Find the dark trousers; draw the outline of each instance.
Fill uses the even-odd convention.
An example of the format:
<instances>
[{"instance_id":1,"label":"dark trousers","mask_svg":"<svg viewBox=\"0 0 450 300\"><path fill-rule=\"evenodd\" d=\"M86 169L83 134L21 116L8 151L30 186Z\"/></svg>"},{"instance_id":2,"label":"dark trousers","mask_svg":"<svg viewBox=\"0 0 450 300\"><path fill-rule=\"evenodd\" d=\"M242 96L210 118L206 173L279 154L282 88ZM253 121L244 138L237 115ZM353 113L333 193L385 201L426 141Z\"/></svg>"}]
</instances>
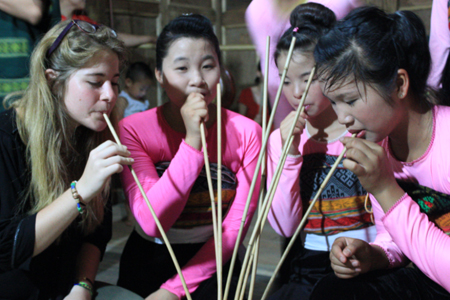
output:
<instances>
[{"instance_id":1,"label":"dark trousers","mask_svg":"<svg viewBox=\"0 0 450 300\"><path fill-rule=\"evenodd\" d=\"M145 298L152 293L160 288L162 284L177 273L174 265L166 246L154 243L144 239L134 230L130 236L123 251L120 262L118 285L134 292ZM217 299L217 278L215 274L210 278L201 283L194 293L191 295L194 300L208 300ZM205 243L198 243L196 244L176 244L172 245L173 250L180 266L184 266L199 250ZM229 298L233 300L241 267L237 261L233 271L232 281L230 287ZM225 286L229 267L229 262L223 268L223 286Z\"/></svg>"},{"instance_id":2,"label":"dark trousers","mask_svg":"<svg viewBox=\"0 0 450 300\"><path fill-rule=\"evenodd\" d=\"M282 287L269 297L269 300L274 300L278 299L282 300L305 299L309 299L311 293L315 285L318 281L332 272L330 264L329 253L328 251L316 251L303 248L297 247L297 251L290 263L290 275L289 282L283 285Z\"/></svg>"},{"instance_id":3,"label":"dark trousers","mask_svg":"<svg viewBox=\"0 0 450 300\"><path fill-rule=\"evenodd\" d=\"M373 300L421 299L425 300L450 299L450 294L442 287L430 279L417 268L409 268L375 271L358 276L352 279L339 279L332 273L321 280L317 283L310 297L311 300L324 299L331 300L336 299L350 299L359 300L357 299Z\"/></svg>"}]
</instances>

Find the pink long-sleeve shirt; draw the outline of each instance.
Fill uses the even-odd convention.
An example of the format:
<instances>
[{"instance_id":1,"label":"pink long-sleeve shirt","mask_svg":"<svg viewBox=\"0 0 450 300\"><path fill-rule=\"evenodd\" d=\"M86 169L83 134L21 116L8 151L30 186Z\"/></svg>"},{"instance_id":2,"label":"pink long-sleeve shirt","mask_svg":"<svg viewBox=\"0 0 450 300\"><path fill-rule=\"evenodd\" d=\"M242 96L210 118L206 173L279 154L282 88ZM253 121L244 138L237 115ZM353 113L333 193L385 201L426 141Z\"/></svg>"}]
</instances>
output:
<instances>
[{"instance_id":1,"label":"pink long-sleeve shirt","mask_svg":"<svg viewBox=\"0 0 450 300\"><path fill-rule=\"evenodd\" d=\"M278 234L290 238L295 232L303 217L303 214L319 187L335 160L345 147L338 139L326 142L319 142L310 137L306 127L301 136L301 141L298 149L301 155L288 155L277 188L268 217L270 224ZM371 242L375 237L375 229L370 219L370 214L364 210L364 200L367 193L362 187L355 175L349 171L344 169L341 163L322 193L320 199L313 208L304 229L306 233L305 248L312 250L327 251L337 237L342 236L349 236ZM282 151L282 142L279 128L270 135L268 150L267 186L270 185ZM347 132L342 135L349 136L352 134Z\"/></svg>"},{"instance_id":2,"label":"pink long-sleeve shirt","mask_svg":"<svg viewBox=\"0 0 450 300\"><path fill-rule=\"evenodd\" d=\"M203 152L195 149L184 142L185 133L177 132L170 127L162 114L162 106L126 118L120 124L120 133L123 144L127 146L135 161L133 167L166 233L177 220L184 208L192 187L204 164ZM238 114L222 109L222 164L232 171L236 176L237 182L235 198L224 218L222 224L223 236L223 262L225 263L230 259L237 237L249 189L256 165L261 145L261 128L257 123ZM205 244L199 251L182 269L189 291L193 292L201 282L211 277L216 272L216 264L214 250L214 239L211 231ZM131 210L145 233L152 237L161 237L155 222L129 170L126 167L122 173L122 177L125 193L129 201ZM207 140L207 147L210 162L217 162L217 123L208 129ZM179 276L175 275L161 286L181 298L185 295ZM244 228L244 235L247 230L256 207L258 192L252 196L250 206ZM170 165L160 178L155 170L155 163L170 161ZM254 190L259 192L259 180Z\"/></svg>"},{"instance_id":3,"label":"pink long-sleeve shirt","mask_svg":"<svg viewBox=\"0 0 450 300\"><path fill-rule=\"evenodd\" d=\"M429 44L432 63L431 71L428 80L428 84L434 88L438 88L442 73L446 63L450 48L450 37L449 18L448 20L449 13L448 0L433 0L430 24L430 35Z\"/></svg>"},{"instance_id":4,"label":"pink long-sleeve shirt","mask_svg":"<svg viewBox=\"0 0 450 300\"><path fill-rule=\"evenodd\" d=\"M264 76L264 65L266 54L266 38L270 35L270 48L268 88L269 100L272 107L274 103L276 94L280 83L280 76L273 56L275 52L277 43L285 31L290 27L289 18L289 14L281 13L277 5L277 1L271 0L253 0L248 7L245 15L247 27L256 49L256 51L261 60L261 69ZM352 10L364 4L364 0L343 0L339 1L333 0L316 0L303 2L313 2L321 4L331 9L336 15L337 19L341 19ZM274 120L274 127L278 128L282 120L293 110L282 93Z\"/></svg>"},{"instance_id":5,"label":"pink long-sleeve shirt","mask_svg":"<svg viewBox=\"0 0 450 300\"><path fill-rule=\"evenodd\" d=\"M386 214L373 196L371 198L377 231L377 238L373 244L383 247L392 268L403 264L410 260L426 275L450 292L450 237L429 220L426 214L420 212L420 206L405 193ZM450 141L448 130L450 126L450 107L434 106L433 111L433 129L432 138L427 150L420 158L412 162L401 162L394 157L388 146L388 138L381 143L386 150L396 178L408 181L412 181L446 194L450 194L450 161L449 157Z\"/></svg>"}]
</instances>

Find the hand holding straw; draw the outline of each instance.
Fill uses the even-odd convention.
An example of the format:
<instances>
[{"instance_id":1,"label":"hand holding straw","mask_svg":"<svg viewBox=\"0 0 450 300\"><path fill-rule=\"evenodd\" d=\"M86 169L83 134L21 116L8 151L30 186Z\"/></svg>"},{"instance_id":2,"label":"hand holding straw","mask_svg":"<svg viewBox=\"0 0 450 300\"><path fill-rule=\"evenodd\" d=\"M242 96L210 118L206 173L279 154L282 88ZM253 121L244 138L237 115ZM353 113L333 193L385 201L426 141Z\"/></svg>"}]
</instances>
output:
<instances>
[{"instance_id":1,"label":"hand holding straw","mask_svg":"<svg viewBox=\"0 0 450 300\"><path fill-rule=\"evenodd\" d=\"M138 187L149 208L151 213L163 239L164 243L167 247L176 269L182 283L187 299L192 300L191 296L187 287L185 280L178 262L171 246L162 226L158 219L156 214L148 199L144 190L135 172L131 166L128 166ZM122 145L119 138L112 125L107 114L103 114L104 117L113 136L115 140L118 145Z\"/></svg>"}]
</instances>

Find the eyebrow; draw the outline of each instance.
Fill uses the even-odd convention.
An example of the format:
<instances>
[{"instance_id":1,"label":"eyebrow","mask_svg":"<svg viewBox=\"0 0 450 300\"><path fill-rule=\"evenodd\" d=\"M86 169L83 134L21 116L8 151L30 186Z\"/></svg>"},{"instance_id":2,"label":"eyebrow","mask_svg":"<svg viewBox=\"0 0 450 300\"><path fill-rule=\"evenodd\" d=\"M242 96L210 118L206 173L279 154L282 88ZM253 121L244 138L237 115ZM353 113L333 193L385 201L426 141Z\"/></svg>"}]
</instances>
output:
<instances>
[{"instance_id":1,"label":"eyebrow","mask_svg":"<svg viewBox=\"0 0 450 300\"><path fill-rule=\"evenodd\" d=\"M103 77L107 76L103 73L89 73L85 75L88 76L99 76ZM117 73L113 76L113 78L116 77L120 77L120 75L121 74Z\"/></svg>"},{"instance_id":2,"label":"eyebrow","mask_svg":"<svg viewBox=\"0 0 450 300\"><path fill-rule=\"evenodd\" d=\"M179 61L187 61L190 59L186 57L178 57L176 58L175 58L173 62L175 63ZM214 56L209 54L207 55L206 55L202 57L202 61L204 61L210 59L214 59Z\"/></svg>"}]
</instances>

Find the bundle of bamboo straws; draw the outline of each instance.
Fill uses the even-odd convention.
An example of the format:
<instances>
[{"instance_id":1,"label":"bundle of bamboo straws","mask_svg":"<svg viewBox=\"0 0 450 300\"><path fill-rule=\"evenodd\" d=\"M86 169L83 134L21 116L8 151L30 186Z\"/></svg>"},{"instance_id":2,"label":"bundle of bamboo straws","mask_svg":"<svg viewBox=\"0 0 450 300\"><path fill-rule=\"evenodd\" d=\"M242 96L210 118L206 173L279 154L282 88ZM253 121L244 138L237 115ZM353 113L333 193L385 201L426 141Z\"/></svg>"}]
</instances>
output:
<instances>
[{"instance_id":1,"label":"bundle of bamboo straws","mask_svg":"<svg viewBox=\"0 0 450 300\"><path fill-rule=\"evenodd\" d=\"M220 84L217 85L217 184L217 213L215 206L215 198L209 164L204 123L200 124L201 139L204 156L206 173L211 205L213 224L213 233L215 244L218 300L227 299L236 258L252 197L261 168L261 187L259 193L259 211L254 228L246 252L241 271L235 296L235 300L243 300L245 293L247 280L253 263L252 275L249 287L249 300L252 298L255 281L259 247L259 240L277 188L288 152L294 139L293 133L297 120L304 110L303 106L315 73L315 66L311 71L305 91L302 96L292 125L288 134L289 138L285 144L273 177L267 192L265 190L266 166L266 147L281 94L282 90L282 84L285 79L294 48L296 38L293 37L290 46L273 107L268 123L266 119L267 114L269 53L270 37L267 36L266 47L265 71L263 92L262 131L262 138L263 142L252 181L250 187L239 230L233 251L224 292L222 293L223 282L222 277L222 187L222 152L221 137L222 133L221 122L221 91ZM306 222L310 212L346 152L345 146L310 204L285 251L282 256L269 282L261 299L266 299L274 279L292 246ZM140 191L148 206L163 239L164 243L167 247L183 286L187 299L192 300L180 267L167 237L144 190L133 168L129 166L132 175ZM122 145L107 115L103 115L118 145Z\"/></svg>"}]
</instances>

